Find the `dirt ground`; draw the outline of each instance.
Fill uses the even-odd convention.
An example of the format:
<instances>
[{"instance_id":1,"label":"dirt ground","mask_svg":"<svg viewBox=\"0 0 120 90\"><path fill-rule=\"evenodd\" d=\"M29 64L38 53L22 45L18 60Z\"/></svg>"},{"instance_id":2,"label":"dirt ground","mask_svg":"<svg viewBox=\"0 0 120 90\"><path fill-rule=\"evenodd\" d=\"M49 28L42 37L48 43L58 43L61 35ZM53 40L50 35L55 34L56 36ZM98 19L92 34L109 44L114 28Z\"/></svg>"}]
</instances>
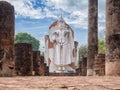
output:
<instances>
[{"instance_id":1,"label":"dirt ground","mask_svg":"<svg viewBox=\"0 0 120 90\"><path fill-rule=\"evenodd\" d=\"M120 77L89 77L73 76L50 76L46 77L42 76L31 76L27 77L28 76L24 77L0 77L0 90L120 90Z\"/></svg>"}]
</instances>

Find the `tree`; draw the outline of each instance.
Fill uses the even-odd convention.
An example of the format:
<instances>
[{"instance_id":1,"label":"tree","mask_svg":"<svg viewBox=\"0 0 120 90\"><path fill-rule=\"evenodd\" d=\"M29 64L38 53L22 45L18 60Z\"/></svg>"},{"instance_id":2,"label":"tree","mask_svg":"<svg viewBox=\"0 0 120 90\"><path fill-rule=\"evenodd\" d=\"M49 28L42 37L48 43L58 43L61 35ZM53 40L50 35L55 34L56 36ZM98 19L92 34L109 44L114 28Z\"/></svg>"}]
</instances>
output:
<instances>
[{"instance_id":1,"label":"tree","mask_svg":"<svg viewBox=\"0 0 120 90\"><path fill-rule=\"evenodd\" d=\"M105 54L105 41L100 39L98 41L98 53Z\"/></svg>"},{"instance_id":2,"label":"tree","mask_svg":"<svg viewBox=\"0 0 120 90\"><path fill-rule=\"evenodd\" d=\"M40 46L39 41L40 40L38 40L29 34L27 33L23 33L22 32L18 33L15 37L14 41L15 45L17 43L28 43L32 44L33 51L34 50L38 50L39 48L39 44Z\"/></svg>"}]
</instances>

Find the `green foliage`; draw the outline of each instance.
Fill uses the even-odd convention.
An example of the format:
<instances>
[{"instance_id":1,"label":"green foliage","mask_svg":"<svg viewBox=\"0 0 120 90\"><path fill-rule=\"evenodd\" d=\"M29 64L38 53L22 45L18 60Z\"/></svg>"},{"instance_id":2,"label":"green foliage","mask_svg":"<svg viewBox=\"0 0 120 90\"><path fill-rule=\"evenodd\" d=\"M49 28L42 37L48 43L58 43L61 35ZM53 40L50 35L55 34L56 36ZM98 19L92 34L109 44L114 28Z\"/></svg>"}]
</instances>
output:
<instances>
[{"instance_id":1,"label":"green foliage","mask_svg":"<svg viewBox=\"0 0 120 90\"><path fill-rule=\"evenodd\" d=\"M98 53L106 54L105 53L105 41L100 39L98 41Z\"/></svg>"},{"instance_id":2,"label":"green foliage","mask_svg":"<svg viewBox=\"0 0 120 90\"><path fill-rule=\"evenodd\" d=\"M87 57L87 45L81 45L79 49L79 56L82 57Z\"/></svg>"},{"instance_id":3,"label":"green foliage","mask_svg":"<svg viewBox=\"0 0 120 90\"><path fill-rule=\"evenodd\" d=\"M39 48L39 44L40 46L39 41L40 40L38 40L29 34L27 33L21 33L23 32L19 33L15 36L14 42L15 44L18 43L28 43L32 44L33 51L34 50L38 50Z\"/></svg>"}]
</instances>

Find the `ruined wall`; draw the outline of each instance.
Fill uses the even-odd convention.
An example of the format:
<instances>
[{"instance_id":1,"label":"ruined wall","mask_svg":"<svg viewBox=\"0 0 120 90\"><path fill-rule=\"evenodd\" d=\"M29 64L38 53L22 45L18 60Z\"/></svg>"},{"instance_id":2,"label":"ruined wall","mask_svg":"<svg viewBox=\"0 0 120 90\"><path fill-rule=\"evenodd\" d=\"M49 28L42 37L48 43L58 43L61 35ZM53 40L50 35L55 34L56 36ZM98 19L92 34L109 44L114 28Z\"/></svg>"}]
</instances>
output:
<instances>
[{"instance_id":1,"label":"ruined wall","mask_svg":"<svg viewBox=\"0 0 120 90\"><path fill-rule=\"evenodd\" d=\"M88 58L87 63L87 74L88 76L92 76L93 74L93 68L94 58L95 56L98 52L98 35L97 37L98 33L98 0L89 0L89 6L88 21L88 56L87 60Z\"/></svg>"},{"instance_id":2,"label":"ruined wall","mask_svg":"<svg viewBox=\"0 0 120 90\"><path fill-rule=\"evenodd\" d=\"M46 64L45 62L44 65L44 72L45 70L44 74L45 76L49 76L49 68Z\"/></svg>"},{"instance_id":3,"label":"ruined wall","mask_svg":"<svg viewBox=\"0 0 120 90\"><path fill-rule=\"evenodd\" d=\"M105 54L98 54L95 56L94 67L94 73L95 77L96 75L100 76L104 76L105 74Z\"/></svg>"},{"instance_id":4,"label":"ruined wall","mask_svg":"<svg viewBox=\"0 0 120 90\"><path fill-rule=\"evenodd\" d=\"M49 68L46 64L45 62L44 64L44 58L45 57L41 56L40 63L40 69L39 67L40 71L40 75L43 76L48 76L49 74Z\"/></svg>"},{"instance_id":5,"label":"ruined wall","mask_svg":"<svg viewBox=\"0 0 120 90\"><path fill-rule=\"evenodd\" d=\"M120 75L120 0L106 0L106 75Z\"/></svg>"},{"instance_id":6,"label":"ruined wall","mask_svg":"<svg viewBox=\"0 0 120 90\"><path fill-rule=\"evenodd\" d=\"M33 56L32 49L32 45L27 43L17 43L19 44L15 44L15 66L16 74L19 75L25 76L30 75L32 75L33 67Z\"/></svg>"},{"instance_id":7,"label":"ruined wall","mask_svg":"<svg viewBox=\"0 0 120 90\"><path fill-rule=\"evenodd\" d=\"M5 1L0 1L0 75L5 76L10 76L14 74L14 7L12 5Z\"/></svg>"},{"instance_id":8,"label":"ruined wall","mask_svg":"<svg viewBox=\"0 0 120 90\"><path fill-rule=\"evenodd\" d=\"M87 74L87 58L85 57L83 57L81 64L81 74L82 76L86 76Z\"/></svg>"},{"instance_id":9,"label":"ruined wall","mask_svg":"<svg viewBox=\"0 0 120 90\"><path fill-rule=\"evenodd\" d=\"M40 69L39 67L40 71L40 75L44 76L44 57L43 56L39 57L41 58L40 61Z\"/></svg>"},{"instance_id":10,"label":"ruined wall","mask_svg":"<svg viewBox=\"0 0 120 90\"><path fill-rule=\"evenodd\" d=\"M40 63L40 51L33 51L33 70L35 73L35 75L40 75L40 69L39 71Z\"/></svg>"}]
</instances>

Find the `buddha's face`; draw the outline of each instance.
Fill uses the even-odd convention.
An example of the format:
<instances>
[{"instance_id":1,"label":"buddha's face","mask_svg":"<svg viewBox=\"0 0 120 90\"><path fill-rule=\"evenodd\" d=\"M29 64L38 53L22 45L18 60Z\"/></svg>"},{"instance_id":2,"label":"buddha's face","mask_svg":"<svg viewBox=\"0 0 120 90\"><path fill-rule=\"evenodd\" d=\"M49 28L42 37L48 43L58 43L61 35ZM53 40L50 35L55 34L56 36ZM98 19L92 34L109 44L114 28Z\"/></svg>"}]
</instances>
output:
<instances>
[{"instance_id":1,"label":"buddha's face","mask_svg":"<svg viewBox=\"0 0 120 90\"><path fill-rule=\"evenodd\" d=\"M53 39L52 37L53 41L55 41L55 42L60 44L61 43L65 43L67 38L68 38L69 34L69 31L67 30L57 30L53 33L53 37L52 35Z\"/></svg>"}]
</instances>

